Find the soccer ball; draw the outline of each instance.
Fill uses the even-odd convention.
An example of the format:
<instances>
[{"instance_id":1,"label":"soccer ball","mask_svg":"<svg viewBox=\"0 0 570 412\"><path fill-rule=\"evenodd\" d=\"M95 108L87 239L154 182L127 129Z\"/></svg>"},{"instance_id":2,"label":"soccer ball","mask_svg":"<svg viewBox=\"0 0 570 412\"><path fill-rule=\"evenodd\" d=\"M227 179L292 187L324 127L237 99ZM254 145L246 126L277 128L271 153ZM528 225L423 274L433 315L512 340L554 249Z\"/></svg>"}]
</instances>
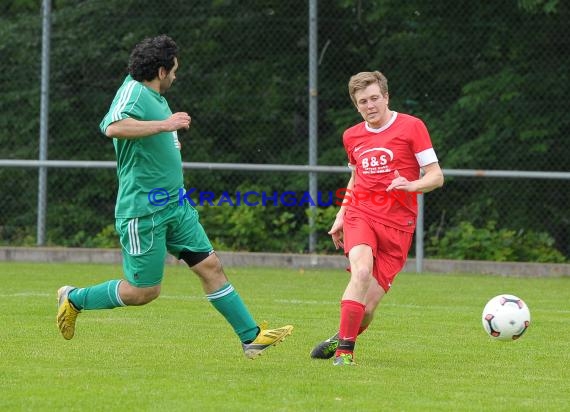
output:
<instances>
[{"instance_id":1,"label":"soccer ball","mask_svg":"<svg viewBox=\"0 0 570 412\"><path fill-rule=\"evenodd\" d=\"M523 300L516 296L507 294L504 294L493 297L485 306L482 315L482 323L485 330L493 339L503 341L515 340L521 337L529 327L530 323L530 312L528 307Z\"/></svg>"}]
</instances>

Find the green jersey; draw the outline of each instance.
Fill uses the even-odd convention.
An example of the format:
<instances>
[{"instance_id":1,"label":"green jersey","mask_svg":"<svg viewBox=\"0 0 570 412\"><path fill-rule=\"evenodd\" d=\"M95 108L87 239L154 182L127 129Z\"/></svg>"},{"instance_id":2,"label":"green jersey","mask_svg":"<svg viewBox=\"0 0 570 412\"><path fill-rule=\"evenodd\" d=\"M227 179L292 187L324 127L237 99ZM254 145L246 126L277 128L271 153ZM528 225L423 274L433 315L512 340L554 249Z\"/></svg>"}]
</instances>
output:
<instances>
[{"instance_id":1,"label":"green jersey","mask_svg":"<svg viewBox=\"0 0 570 412\"><path fill-rule=\"evenodd\" d=\"M179 190L183 188L182 163L177 131L160 133L136 139L113 139L117 160L117 172L119 186L115 214L116 218L133 218L147 215L165 207L170 203L178 202ZM161 94L137 81L128 75L116 94L108 112L100 123L100 129L104 134L109 124L127 118L145 121L168 119L172 113L165 98ZM157 192L161 193L161 202L152 196Z\"/></svg>"}]
</instances>

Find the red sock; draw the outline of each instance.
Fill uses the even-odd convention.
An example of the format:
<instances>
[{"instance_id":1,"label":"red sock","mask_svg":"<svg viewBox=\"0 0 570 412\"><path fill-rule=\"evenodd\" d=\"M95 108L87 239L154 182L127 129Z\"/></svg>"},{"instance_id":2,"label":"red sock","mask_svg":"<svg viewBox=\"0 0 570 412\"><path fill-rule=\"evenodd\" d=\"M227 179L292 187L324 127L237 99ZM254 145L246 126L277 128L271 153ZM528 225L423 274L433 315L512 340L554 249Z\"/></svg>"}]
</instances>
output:
<instances>
[{"instance_id":1,"label":"red sock","mask_svg":"<svg viewBox=\"0 0 570 412\"><path fill-rule=\"evenodd\" d=\"M341 313L339 331L339 338L340 340L338 348L335 353L335 357L343 353L353 353L354 347L361 323L364 317L365 311L365 305L355 301L349 300L343 300L341 303Z\"/></svg>"},{"instance_id":2,"label":"red sock","mask_svg":"<svg viewBox=\"0 0 570 412\"><path fill-rule=\"evenodd\" d=\"M366 325L364 326L360 326L358 331L358 335L362 334L368 327L370 325Z\"/></svg>"}]
</instances>

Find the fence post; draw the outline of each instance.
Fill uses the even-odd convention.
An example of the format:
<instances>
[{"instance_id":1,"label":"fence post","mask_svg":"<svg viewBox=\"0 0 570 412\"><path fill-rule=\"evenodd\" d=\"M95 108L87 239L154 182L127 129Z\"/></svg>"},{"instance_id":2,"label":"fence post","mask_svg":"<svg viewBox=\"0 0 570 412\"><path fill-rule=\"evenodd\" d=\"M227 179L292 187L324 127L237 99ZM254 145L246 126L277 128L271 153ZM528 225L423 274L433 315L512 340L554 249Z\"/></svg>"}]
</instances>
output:
<instances>
[{"instance_id":1,"label":"fence post","mask_svg":"<svg viewBox=\"0 0 570 412\"><path fill-rule=\"evenodd\" d=\"M416 255L416 272L420 274L423 270L424 244L424 194L417 194L418 208L418 214L416 228L416 239L415 243Z\"/></svg>"},{"instance_id":2,"label":"fence post","mask_svg":"<svg viewBox=\"0 0 570 412\"><path fill-rule=\"evenodd\" d=\"M318 30L317 13L317 0L310 0L309 5L309 104L309 166L316 166L318 157L317 152L318 128L318 87L317 83L318 77L318 47L317 36ZM311 198L315 202L315 206L309 206L309 253L315 253L316 249L317 237L315 224L316 220L317 205L316 205L318 193L317 172L309 172L309 191Z\"/></svg>"},{"instance_id":3,"label":"fence post","mask_svg":"<svg viewBox=\"0 0 570 412\"><path fill-rule=\"evenodd\" d=\"M47 160L49 108L50 45L51 29L51 0L43 0L42 5L42 50L40 104L40 124L39 147L39 160L43 161ZM46 166L40 166L38 172L38 195L37 199L38 203L37 226L37 245L42 247L45 243L46 231L47 187L47 174L48 170Z\"/></svg>"}]
</instances>

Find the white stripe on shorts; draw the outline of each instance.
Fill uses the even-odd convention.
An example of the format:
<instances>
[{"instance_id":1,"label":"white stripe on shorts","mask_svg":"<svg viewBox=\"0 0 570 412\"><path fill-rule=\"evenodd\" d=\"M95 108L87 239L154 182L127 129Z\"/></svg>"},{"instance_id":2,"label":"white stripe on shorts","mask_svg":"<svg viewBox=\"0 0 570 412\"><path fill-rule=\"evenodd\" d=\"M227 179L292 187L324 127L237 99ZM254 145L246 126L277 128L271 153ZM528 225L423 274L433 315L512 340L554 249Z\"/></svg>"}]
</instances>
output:
<instances>
[{"instance_id":1,"label":"white stripe on shorts","mask_svg":"<svg viewBox=\"0 0 570 412\"><path fill-rule=\"evenodd\" d=\"M130 247L130 254L135 255L141 253L140 243L140 239L138 233L138 218L133 218L128 224L129 243Z\"/></svg>"}]
</instances>

